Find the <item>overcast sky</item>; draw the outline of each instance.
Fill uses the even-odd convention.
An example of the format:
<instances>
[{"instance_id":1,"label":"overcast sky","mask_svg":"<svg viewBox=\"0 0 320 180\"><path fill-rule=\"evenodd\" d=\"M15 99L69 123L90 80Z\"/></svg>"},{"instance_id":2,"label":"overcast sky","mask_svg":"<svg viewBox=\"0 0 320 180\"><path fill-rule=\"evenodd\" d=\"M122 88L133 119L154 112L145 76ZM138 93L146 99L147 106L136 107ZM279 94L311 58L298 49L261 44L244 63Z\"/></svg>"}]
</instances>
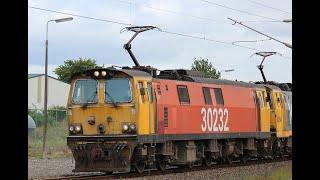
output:
<instances>
[{"instance_id":1,"label":"overcast sky","mask_svg":"<svg viewBox=\"0 0 320 180\"><path fill-rule=\"evenodd\" d=\"M285 42L292 43L292 24L280 22L265 22L267 21L291 19L291 12L292 2L287 0L207 0L217 5L198 0L91 0L29 0L29 6L31 6L74 14L138 25L155 25L163 30L207 38L227 42L227 44L185 37L168 34L155 30L142 33L132 42L132 49L141 65L150 65L159 69L172 69L179 68L190 69L194 57L207 57L217 70L222 71L222 78L246 81L261 81L262 77L256 66L260 63L262 58L258 56L251 56L255 51L228 44L235 41L248 41L269 39L238 24L234 25L227 17L233 18ZM119 32L126 26L99 21L75 17L73 21L58 24L53 22L49 24L49 74L56 77L53 71L57 66L62 64L65 60L83 57L94 58L99 65L107 65L132 66L133 62L123 48L123 44L131 38L132 32ZM44 73L45 39L46 22L51 19L68 17L68 15L59 14L28 8L28 73ZM264 69L267 79L282 82L291 82L292 76L292 50L277 42L268 40L257 42L238 42L237 44L265 51L276 51L284 56L275 55L267 58L264 64ZM224 8L219 5L259 15L255 16ZM223 72L228 69L234 69L234 72Z\"/></svg>"}]
</instances>

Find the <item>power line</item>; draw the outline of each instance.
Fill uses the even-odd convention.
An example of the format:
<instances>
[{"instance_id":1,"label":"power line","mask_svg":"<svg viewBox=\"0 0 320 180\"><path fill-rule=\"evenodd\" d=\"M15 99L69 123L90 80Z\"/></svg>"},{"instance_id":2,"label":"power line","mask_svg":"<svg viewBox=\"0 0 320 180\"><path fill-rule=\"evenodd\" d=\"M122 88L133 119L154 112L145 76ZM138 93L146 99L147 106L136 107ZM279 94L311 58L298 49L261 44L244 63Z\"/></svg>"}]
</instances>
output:
<instances>
[{"instance_id":1,"label":"power line","mask_svg":"<svg viewBox=\"0 0 320 180\"><path fill-rule=\"evenodd\" d=\"M163 12L167 13L172 14L178 15L191 17L197 19L213 22L218 23L229 24L224 22L220 21L219 21L215 19L204 17L194 15L182 12L175 11L167 9L160 8L156 7L141 3L135 3L123 0L115 0L120 2L123 3L133 5L140 5L149 9L150 9Z\"/></svg>"},{"instance_id":2,"label":"power line","mask_svg":"<svg viewBox=\"0 0 320 180\"><path fill-rule=\"evenodd\" d=\"M248 40L236 41L232 42L232 44L239 43L252 42L259 42L272 40L270 38L269 39L255 40Z\"/></svg>"},{"instance_id":3,"label":"power line","mask_svg":"<svg viewBox=\"0 0 320 180\"><path fill-rule=\"evenodd\" d=\"M291 13L277 8L269 6L270 5L263 4L259 2L251 0L246 0L254 4L256 4L264 7L278 11L289 14L291 14Z\"/></svg>"},{"instance_id":4,"label":"power line","mask_svg":"<svg viewBox=\"0 0 320 180\"><path fill-rule=\"evenodd\" d=\"M230 45L239 47L255 51L261 51L261 50L254 48L249 47L236 44L232 44L231 42L222 41L204 37L196 36L180 33L169 31L164 30L160 30L160 32L173 35L186 37L203 40L213 42ZM137 26L137 25L125 23L117 21L110 20L92 17L80 15L69 13L58 11L42 8L31 6L27 6L30 8L44 11L61 14L73 16L87 19L100 21L110 23L121 25L130 26ZM281 56L288 59L291 59L291 57Z\"/></svg>"},{"instance_id":5,"label":"power line","mask_svg":"<svg viewBox=\"0 0 320 180\"><path fill-rule=\"evenodd\" d=\"M32 6L28 6L29 8L45 11L55 13L61 14L68 15L72 16L77 17L88 19L100 21L112 23L122 25L129 26L133 26L133 24L126 23L115 21L103 19L90 17L86 16L80 15L69 13L62 12L48 9L41 8Z\"/></svg>"},{"instance_id":6,"label":"power line","mask_svg":"<svg viewBox=\"0 0 320 180\"><path fill-rule=\"evenodd\" d=\"M195 15L187 13L165 9L152 6L149 5L144 3L134 3L129 1L121 0L115 0L113 1L117 1L121 3L132 5L140 5L146 8L162 12L171 14L183 16L187 16L193 18L202 20L216 23L225 24L230 24L219 20ZM244 22L255 22L264 23L275 22L279 22L283 23L285 21L275 20L250 20L246 21L241 21ZM130 12L131 14L131 11Z\"/></svg>"},{"instance_id":7,"label":"power line","mask_svg":"<svg viewBox=\"0 0 320 180\"><path fill-rule=\"evenodd\" d=\"M284 20L280 21L281 20L269 20L271 21L267 20L245 20L241 22L250 22L265 23L280 23L287 24L289 23Z\"/></svg>"},{"instance_id":8,"label":"power line","mask_svg":"<svg viewBox=\"0 0 320 180\"><path fill-rule=\"evenodd\" d=\"M216 3L211 1L203 0L198 0L209 4L210 4L225 8L231 10L247 14L249 15L263 18L277 21L281 21L280 20L273 18L269 17L256 14L246 11L237 9L224 5Z\"/></svg>"},{"instance_id":9,"label":"power line","mask_svg":"<svg viewBox=\"0 0 320 180\"><path fill-rule=\"evenodd\" d=\"M228 23L214 19L205 17L197 16L195 15L182 12L175 11L167 9L160 8L156 7L141 3L135 3L123 0L114 0L116 1L127 4L132 5L140 5L146 8L151 9L153 10L162 12L171 14L183 16L187 16L193 18L202 20L211 22L225 24L230 24ZM244 22L259 22L263 23L274 22L279 22L283 23L285 21L281 20L261 20L249 20L247 21L241 21Z\"/></svg>"},{"instance_id":10,"label":"power line","mask_svg":"<svg viewBox=\"0 0 320 180\"><path fill-rule=\"evenodd\" d=\"M237 24L237 23L247 28L256 32L269 38L282 44L286 46L287 47L292 49L292 45L288 43L284 42L270 36L255 29L246 25L239 21L237 21L231 18L227 18L235 23L233 25Z\"/></svg>"}]
</instances>

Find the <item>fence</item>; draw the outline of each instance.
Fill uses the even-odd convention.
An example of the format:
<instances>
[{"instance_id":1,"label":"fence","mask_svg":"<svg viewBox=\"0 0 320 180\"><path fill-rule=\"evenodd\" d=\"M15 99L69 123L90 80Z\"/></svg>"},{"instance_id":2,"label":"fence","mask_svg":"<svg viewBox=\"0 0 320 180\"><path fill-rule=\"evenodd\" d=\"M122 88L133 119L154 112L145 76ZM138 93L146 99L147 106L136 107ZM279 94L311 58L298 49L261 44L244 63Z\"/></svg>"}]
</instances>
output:
<instances>
[{"instance_id":1,"label":"fence","mask_svg":"<svg viewBox=\"0 0 320 180\"><path fill-rule=\"evenodd\" d=\"M67 119L67 110L65 109L48 109L48 124L51 125L55 125L59 122L66 121ZM42 126L44 123L44 114L42 109L28 109L28 114L32 117L35 122L37 127Z\"/></svg>"}]
</instances>

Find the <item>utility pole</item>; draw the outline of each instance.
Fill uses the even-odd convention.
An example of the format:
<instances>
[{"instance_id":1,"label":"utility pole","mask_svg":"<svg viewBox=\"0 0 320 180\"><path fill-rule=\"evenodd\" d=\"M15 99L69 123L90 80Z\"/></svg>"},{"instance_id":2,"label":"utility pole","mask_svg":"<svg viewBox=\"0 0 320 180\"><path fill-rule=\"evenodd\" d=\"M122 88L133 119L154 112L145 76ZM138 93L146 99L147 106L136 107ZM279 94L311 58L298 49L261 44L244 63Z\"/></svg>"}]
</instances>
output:
<instances>
[{"instance_id":1,"label":"utility pole","mask_svg":"<svg viewBox=\"0 0 320 180\"><path fill-rule=\"evenodd\" d=\"M49 24L50 22L54 22L59 23L73 20L72 16L67 18L66 18L51 20L47 21L46 26L46 33L45 50L45 84L44 101L44 121L43 138L43 145L42 149L43 157L45 154L46 146L47 125L48 119L47 107L48 95L48 30Z\"/></svg>"},{"instance_id":2,"label":"utility pole","mask_svg":"<svg viewBox=\"0 0 320 180\"><path fill-rule=\"evenodd\" d=\"M292 45L288 43L281 41L270 36L257 30L252 28L248 26L243 24L242 22L234 20L235 19L229 18L227 18L235 23L233 25L237 24L237 23L243 26L256 32L269 38L282 44L286 46L287 47L292 49ZM282 22L286 22L284 21L289 22L293 20L291 20L285 20Z\"/></svg>"}]
</instances>

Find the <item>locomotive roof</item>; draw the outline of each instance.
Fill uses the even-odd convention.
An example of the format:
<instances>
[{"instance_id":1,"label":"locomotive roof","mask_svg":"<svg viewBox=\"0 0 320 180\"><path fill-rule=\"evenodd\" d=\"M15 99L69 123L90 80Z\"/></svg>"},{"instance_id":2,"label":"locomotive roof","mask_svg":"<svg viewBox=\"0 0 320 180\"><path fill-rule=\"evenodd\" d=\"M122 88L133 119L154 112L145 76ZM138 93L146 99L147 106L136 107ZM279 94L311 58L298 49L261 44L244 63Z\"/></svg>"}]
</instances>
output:
<instances>
[{"instance_id":1,"label":"locomotive roof","mask_svg":"<svg viewBox=\"0 0 320 180\"><path fill-rule=\"evenodd\" d=\"M280 88L274 85L266 84L259 84L259 85L270 88L270 89L277 90L282 90Z\"/></svg>"},{"instance_id":2,"label":"locomotive roof","mask_svg":"<svg viewBox=\"0 0 320 180\"><path fill-rule=\"evenodd\" d=\"M262 87L256 84L237 81L226 80L216 79L201 77L186 76L193 80L193 82L204 83L210 84L225 85L230 85L244 87L256 88L260 88Z\"/></svg>"},{"instance_id":3,"label":"locomotive roof","mask_svg":"<svg viewBox=\"0 0 320 180\"><path fill-rule=\"evenodd\" d=\"M108 72L122 72L132 77L136 76L145 77L150 77L152 76L148 73L143 71L128 69L123 69L107 68L92 68L94 69L89 69L82 72L77 73L72 76L72 78L76 77L77 76L92 76L93 72L96 71L102 71L104 70Z\"/></svg>"},{"instance_id":4,"label":"locomotive roof","mask_svg":"<svg viewBox=\"0 0 320 180\"><path fill-rule=\"evenodd\" d=\"M130 76L137 76L146 77L150 77L152 76L148 73L143 71L135 70L126 69L122 69L117 71L121 71L129 75Z\"/></svg>"},{"instance_id":5,"label":"locomotive roof","mask_svg":"<svg viewBox=\"0 0 320 180\"><path fill-rule=\"evenodd\" d=\"M205 83L210 84L225 85L229 85L242 87L255 88L263 88L267 87L271 89L278 90L282 90L278 87L273 85L265 84L257 84L244 82L238 81L225 80L217 79L203 77L185 76L189 79L193 81L190 82Z\"/></svg>"},{"instance_id":6,"label":"locomotive roof","mask_svg":"<svg viewBox=\"0 0 320 180\"><path fill-rule=\"evenodd\" d=\"M216 79L211 78L204 74L203 72L194 70L177 69L173 69L171 70L166 70L160 71L160 73L157 77L157 78L162 79L168 79L182 81L187 81L191 82L204 83L222 85L229 85L242 87L255 88L263 88L267 87L273 89L277 89L281 90L276 86L267 84L258 84L245 82L237 81L226 80Z\"/></svg>"},{"instance_id":7,"label":"locomotive roof","mask_svg":"<svg viewBox=\"0 0 320 180\"><path fill-rule=\"evenodd\" d=\"M188 75L184 74L182 75L182 79L176 79L176 80L193 82L202 83L212 84L223 85L229 85L242 87L255 88L262 88L267 87L271 89L282 90L278 87L273 85L265 84L257 84L244 82L238 81L225 80L217 79L210 78L201 76L197 74L189 74L191 73L187 71L185 72L188 72ZM145 77L152 77L150 74L144 71L137 70L131 69L125 69L105 68L93 68L95 69L90 69L83 72L86 74L91 74L95 71L99 71L104 70L111 72L110 71L122 72L132 77L136 76ZM157 79L168 79L166 78L162 78L158 76ZM173 80L175 79L170 79Z\"/></svg>"}]
</instances>

